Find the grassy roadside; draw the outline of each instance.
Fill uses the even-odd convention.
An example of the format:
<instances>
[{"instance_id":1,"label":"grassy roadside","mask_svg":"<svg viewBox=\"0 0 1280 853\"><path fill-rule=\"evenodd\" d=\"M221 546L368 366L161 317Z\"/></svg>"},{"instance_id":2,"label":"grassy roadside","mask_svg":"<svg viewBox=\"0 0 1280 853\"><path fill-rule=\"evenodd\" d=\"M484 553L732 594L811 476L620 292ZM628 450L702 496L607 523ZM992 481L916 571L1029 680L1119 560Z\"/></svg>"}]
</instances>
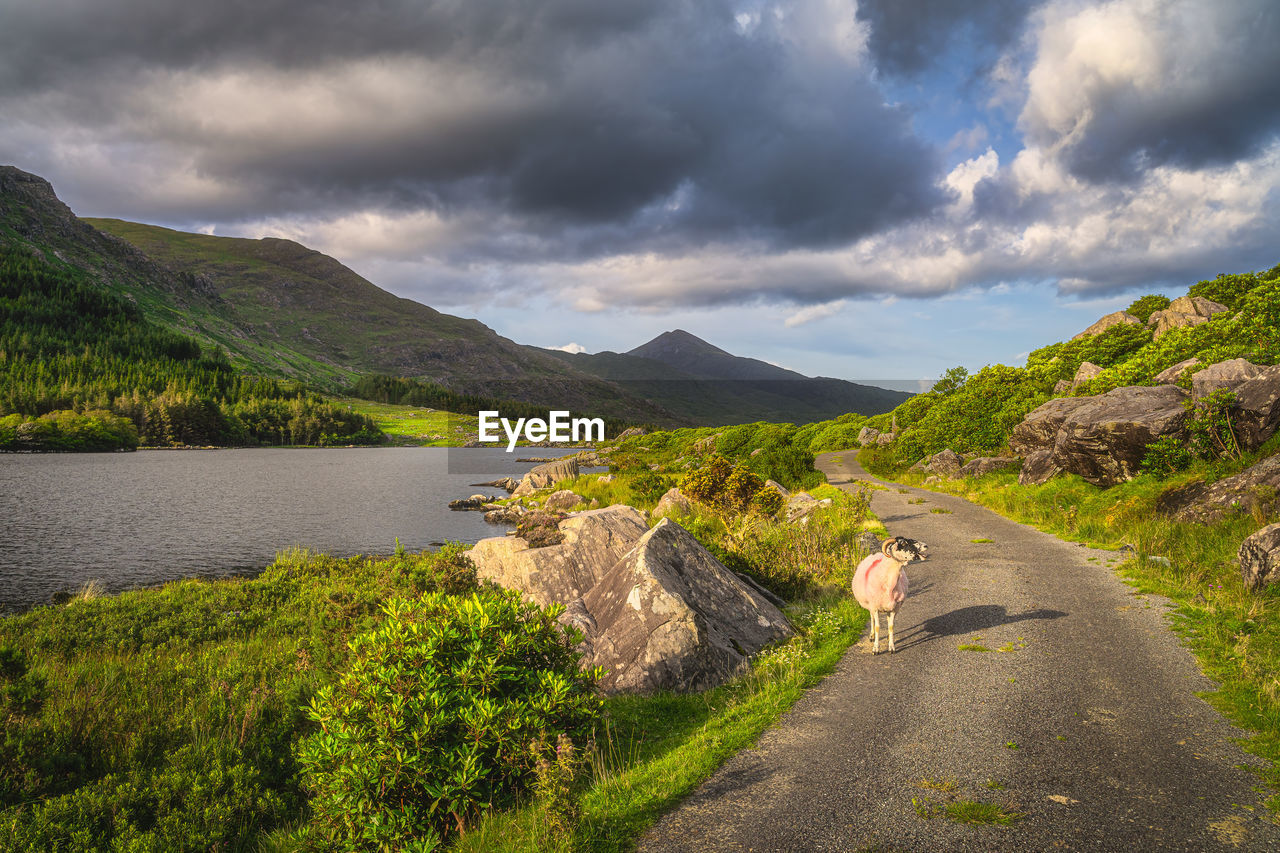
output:
<instances>
[{"instance_id":1,"label":"grassy roadside","mask_svg":"<svg viewBox=\"0 0 1280 853\"><path fill-rule=\"evenodd\" d=\"M831 594L788 608L788 614L801 633L788 643L756 657L750 674L718 689L691 695L663 694L651 697L615 697L606 704L609 726L589 757L577 803L569 814L557 813L554 805L540 799L512 812L490 815L457 843L456 850L477 853L514 853L518 851L623 851L631 849L641 833L735 753L750 746L798 700L804 691L830 672L864 627L867 614L846 596Z\"/></svg>"},{"instance_id":2,"label":"grassy roadside","mask_svg":"<svg viewBox=\"0 0 1280 853\"><path fill-rule=\"evenodd\" d=\"M300 552L283 554L257 578L185 582L104 597L90 591L70 602L0 619L0 851L89 849L282 851L303 849L295 832L308 822L308 802L297 755L298 744L317 727L304 711L310 699L350 667L348 641L385 623L379 607L388 599L435 591L468 595L477 588L473 570L451 547L443 552L343 559ZM719 556L787 596L796 637L755 657L749 671L726 686L700 694L610 698L606 717L568 798L531 795L516 810L486 815L449 845L465 850L625 850L661 814L735 752L749 745L837 662L864 627L865 613L844 595L859 533L875 525L864 497L825 487L814 491L835 501L803 527L753 515L725 516L704 507L679 520ZM614 501L653 505L631 487L663 476L638 467L606 484L597 475L579 478L573 487Z\"/></svg>"},{"instance_id":3,"label":"grassy roadside","mask_svg":"<svg viewBox=\"0 0 1280 853\"><path fill-rule=\"evenodd\" d=\"M1226 471L1200 465L1170 480L1147 475L1110 488L1100 488L1074 476L1060 476L1041 486L1019 486L1016 473L1004 472L977 478L942 480L925 487L967 498L1012 519L1068 539L1106 548L1132 547L1135 555L1117 567L1122 577L1141 591L1162 595L1174 602L1173 626L1196 656L1202 671L1220 686L1203 697L1232 722L1252 732L1241 746L1271 764L1259 774L1270 795L1268 805L1280 820L1280 618L1280 588L1274 585L1260 593L1250 593L1242 584L1235 555L1241 541L1262 526L1280 519L1276 506L1267 504L1246 515L1237 515L1212 524L1178 522L1156 511L1156 501L1166 490L1198 477L1223 475ZM858 457L867 470L879 477L922 487L925 475L896 468L884 453L864 451Z\"/></svg>"}]
</instances>

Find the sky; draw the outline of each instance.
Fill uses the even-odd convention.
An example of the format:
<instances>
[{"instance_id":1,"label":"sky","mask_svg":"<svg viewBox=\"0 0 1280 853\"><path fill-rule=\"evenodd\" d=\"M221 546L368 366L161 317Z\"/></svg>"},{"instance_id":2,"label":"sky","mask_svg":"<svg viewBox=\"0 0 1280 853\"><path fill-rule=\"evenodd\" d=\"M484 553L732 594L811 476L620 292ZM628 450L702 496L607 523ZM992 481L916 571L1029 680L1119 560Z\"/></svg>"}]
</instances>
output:
<instances>
[{"instance_id":1,"label":"sky","mask_svg":"<svg viewBox=\"0 0 1280 853\"><path fill-rule=\"evenodd\" d=\"M931 378L955 365L1020 364L1029 350L1068 337L1147 292L1178 296L1199 279L1274 266L1280 259L1280 9L1275 0L776 0L362 0L220 0L0 0L0 161L44 176L78 215L114 217L221 235L287 237L332 255L384 289L486 324L518 342L588 351L629 350L667 329L682 328L724 349L806 373L864 381Z\"/></svg>"}]
</instances>

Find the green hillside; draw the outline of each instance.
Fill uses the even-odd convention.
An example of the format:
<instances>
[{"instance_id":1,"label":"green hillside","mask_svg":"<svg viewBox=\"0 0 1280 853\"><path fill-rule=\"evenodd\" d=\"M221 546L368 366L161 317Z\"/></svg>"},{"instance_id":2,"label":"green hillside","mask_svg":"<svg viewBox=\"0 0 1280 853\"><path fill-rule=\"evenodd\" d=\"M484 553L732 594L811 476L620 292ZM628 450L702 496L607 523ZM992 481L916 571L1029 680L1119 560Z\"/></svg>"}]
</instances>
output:
<instances>
[{"instance_id":1,"label":"green hillside","mask_svg":"<svg viewBox=\"0 0 1280 853\"><path fill-rule=\"evenodd\" d=\"M970 377L958 370L947 387L915 396L888 414L869 419L870 425L885 431L895 422L899 433L890 450L895 464L907 464L947 448L961 454L994 453L1005 447L1012 429L1032 410L1055 396L1092 396L1122 386L1155 384L1156 374L1194 356L1204 365L1240 357L1262 366L1280 363L1280 267L1265 271L1221 276L1192 285L1187 295L1204 297L1229 307L1201 325L1169 330L1156 341L1150 328L1142 325L1118 325L1100 334L1052 344L1031 352L1024 367L987 366ZM1068 392L1054 394L1060 380L1071 380L1086 360L1103 368L1099 375ZM1143 316L1150 315L1151 296L1135 301L1134 310Z\"/></svg>"},{"instance_id":2,"label":"green hillside","mask_svg":"<svg viewBox=\"0 0 1280 853\"><path fill-rule=\"evenodd\" d=\"M152 324L135 304L95 284L78 268L35 255L21 248L0 246L0 450L128 450L138 445L233 444L340 444L380 442L384 438L370 419L324 401L298 387L240 373L218 349L204 350L195 340Z\"/></svg>"},{"instance_id":3,"label":"green hillside","mask_svg":"<svg viewBox=\"0 0 1280 853\"><path fill-rule=\"evenodd\" d=\"M203 298L184 305L188 332L224 347L234 360L261 373L299 380L329 391L345 391L361 376L375 374L416 379L487 398L517 400L642 421L679 423L671 413L629 394L613 384L569 368L555 358L501 337L478 321L455 317L380 289L334 259L289 240L218 237L111 219L86 219L89 224L133 246L183 278Z\"/></svg>"}]
</instances>

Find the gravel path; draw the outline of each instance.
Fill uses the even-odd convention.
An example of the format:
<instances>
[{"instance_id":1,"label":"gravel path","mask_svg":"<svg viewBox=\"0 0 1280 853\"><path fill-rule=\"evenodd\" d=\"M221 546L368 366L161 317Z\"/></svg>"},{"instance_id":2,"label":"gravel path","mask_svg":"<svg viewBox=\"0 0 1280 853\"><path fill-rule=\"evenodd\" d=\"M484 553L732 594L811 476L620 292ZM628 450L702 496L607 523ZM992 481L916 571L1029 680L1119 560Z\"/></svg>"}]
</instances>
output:
<instances>
[{"instance_id":1,"label":"gravel path","mask_svg":"<svg viewBox=\"0 0 1280 853\"><path fill-rule=\"evenodd\" d=\"M959 498L894 486L873 492L873 509L891 533L921 539L930 544L930 560L909 566L910 592L897 618L897 653L872 656L865 638L754 747L737 755L641 839L640 851L1007 851L1280 850L1280 828L1266 819L1256 777L1241 766L1255 762L1232 741L1242 735L1194 693L1213 688L1168 628L1165 601L1136 594L1109 570L1118 555L1061 541ZM944 810L969 808L965 802L989 803L1021 816L1007 826L961 824ZM852 480L872 480L849 453L822 454L816 463L832 483L848 489Z\"/></svg>"}]
</instances>

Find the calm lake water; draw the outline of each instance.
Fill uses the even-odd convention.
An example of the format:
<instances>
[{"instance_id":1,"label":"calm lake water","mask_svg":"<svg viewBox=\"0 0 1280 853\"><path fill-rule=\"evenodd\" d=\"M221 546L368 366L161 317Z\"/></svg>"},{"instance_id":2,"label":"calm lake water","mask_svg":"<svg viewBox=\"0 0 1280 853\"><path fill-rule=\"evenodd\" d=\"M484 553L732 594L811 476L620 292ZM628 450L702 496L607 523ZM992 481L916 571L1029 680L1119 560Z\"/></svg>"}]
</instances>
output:
<instances>
[{"instance_id":1,"label":"calm lake water","mask_svg":"<svg viewBox=\"0 0 1280 853\"><path fill-rule=\"evenodd\" d=\"M253 573L271 562L278 551L297 546L339 555L392 553L397 536L407 550L422 550L439 541L473 541L505 532L506 526L486 524L478 512L450 512L447 501L477 493L506 495L500 488L474 488L471 484L524 473L536 463L516 463L517 456L559 456L572 450L520 447L511 455L498 448L352 448L348 449L226 449L97 454L0 454L0 612L12 612L74 590L95 579L111 592L186 577Z\"/></svg>"}]
</instances>

